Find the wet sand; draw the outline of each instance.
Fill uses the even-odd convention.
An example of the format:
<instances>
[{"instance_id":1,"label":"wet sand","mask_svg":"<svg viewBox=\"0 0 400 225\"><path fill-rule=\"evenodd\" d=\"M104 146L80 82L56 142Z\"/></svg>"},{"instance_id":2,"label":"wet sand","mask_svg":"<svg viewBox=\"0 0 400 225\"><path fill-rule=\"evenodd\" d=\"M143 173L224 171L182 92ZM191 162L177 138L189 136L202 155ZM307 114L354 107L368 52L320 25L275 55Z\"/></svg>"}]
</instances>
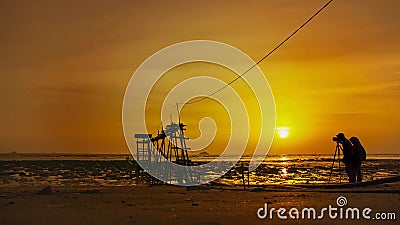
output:
<instances>
[{"instance_id":1,"label":"wet sand","mask_svg":"<svg viewBox=\"0 0 400 225\"><path fill-rule=\"evenodd\" d=\"M349 202L346 207L371 208L376 212L396 212L396 217L400 217L400 182L375 186L346 189L295 189L267 189L254 188L244 191L239 188L206 186L191 188L171 186L117 186L113 187L87 186L52 186L52 194L36 195L42 187L4 187L0 189L0 225L45 224L58 224L62 225L81 224L113 225L122 224L185 224L189 225L244 224L398 224L398 219L382 221L372 220L347 220L341 219L332 220L327 217L321 220L295 219L280 220L275 216L271 219L260 220L256 214L257 210L266 203L271 207L278 208L283 207L288 208L295 207L300 209L306 207L313 207L318 210L329 205L337 206L336 199L340 196L345 196Z\"/></svg>"},{"instance_id":2,"label":"wet sand","mask_svg":"<svg viewBox=\"0 0 400 225\"><path fill-rule=\"evenodd\" d=\"M138 182L137 178L140 177L139 182L150 179L137 173L137 163L131 160L123 159L124 155L92 155L85 157L78 155L70 155L66 154L61 156L52 154L44 155L26 154L0 154L0 187L7 187L32 185L36 186L44 185L69 186L78 184L82 185L101 186L111 186L118 185L129 186L134 185ZM240 161L229 171L223 176L215 181L230 184L242 184L242 165L244 165L246 176L246 183L249 177L250 185L291 184L324 184L329 182L338 183L340 178L338 168L335 167L331 177L331 170L332 160L323 155L315 156L304 156L300 155L298 159L294 156L282 157L281 156L271 157L255 170L247 174L248 161ZM399 168L400 166L400 156L388 155L380 158L370 159L363 163L363 181L370 181L394 176L400 176ZM342 167L341 175L342 181L346 180L345 175L344 167ZM197 164L202 164L209 161L196 161ZM216 172L211 170L212 173Z\"/></svg>"}]
</instances>

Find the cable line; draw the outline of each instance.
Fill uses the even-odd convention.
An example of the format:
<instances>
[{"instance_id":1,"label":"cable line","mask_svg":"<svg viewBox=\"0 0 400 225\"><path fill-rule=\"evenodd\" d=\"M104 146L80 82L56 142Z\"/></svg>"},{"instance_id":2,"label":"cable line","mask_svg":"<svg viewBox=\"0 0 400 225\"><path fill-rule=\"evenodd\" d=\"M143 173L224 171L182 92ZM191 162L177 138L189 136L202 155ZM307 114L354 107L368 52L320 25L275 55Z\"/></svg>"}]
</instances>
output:
<instances>
[{"instance_id":1,"label":"cable line","mask_svg":"<svg viewBox=\"0 0 400 225\"><path fill-rule=\"evenodd\" d=\"M311 21L321 12L330 4L334 1L333 0L329 0L328 2L317 11L299 27L281 42L274 48L258 61L244 72L228 83L224 86L210 94L199 99L192 101L191 101L184 103L176 103L178 104L187 105L197 103L202 101L216 94L232 84L236 81L241 78L251 70L259 64L273 53L278 49L290 39L299 31L304 27Z\"/></svg>"}]
</instances>

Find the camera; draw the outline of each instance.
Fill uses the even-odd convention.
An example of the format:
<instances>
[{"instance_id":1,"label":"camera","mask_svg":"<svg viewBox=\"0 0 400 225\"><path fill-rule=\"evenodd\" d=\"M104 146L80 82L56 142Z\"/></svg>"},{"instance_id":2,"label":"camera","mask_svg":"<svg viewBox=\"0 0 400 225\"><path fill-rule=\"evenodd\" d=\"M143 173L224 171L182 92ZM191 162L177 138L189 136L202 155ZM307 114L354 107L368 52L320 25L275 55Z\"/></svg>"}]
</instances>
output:
<instances>
[{"instance_id":1,"label":"camera","mask_svg":"<svg viewBox=\"0 0 400 225\"><path fill-rule=\"evenodd\" d=\"M337 136L335 136L331 139L335 142L338 142L339 140Z\"/></svg>"}]
</instances>

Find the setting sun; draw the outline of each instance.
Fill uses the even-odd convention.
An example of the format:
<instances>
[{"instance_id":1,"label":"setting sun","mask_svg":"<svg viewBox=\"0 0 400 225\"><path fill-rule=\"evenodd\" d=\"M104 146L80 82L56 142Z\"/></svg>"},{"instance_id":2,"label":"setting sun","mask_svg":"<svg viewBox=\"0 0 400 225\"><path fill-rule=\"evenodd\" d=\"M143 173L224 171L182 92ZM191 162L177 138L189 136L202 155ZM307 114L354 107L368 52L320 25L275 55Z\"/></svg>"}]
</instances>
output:
<instances>
[{"instance_id":1,"label":"setting sun","mask_svg":"<svg viewBox=\"0 0 400 225\"><path fill-rule=\"evenodd\" d=\"M276 128L276 129L278 133L278 136L281 138L287 138L289 134L289 128L285 127L280 127Z\"/></svg>"}]
</instances>

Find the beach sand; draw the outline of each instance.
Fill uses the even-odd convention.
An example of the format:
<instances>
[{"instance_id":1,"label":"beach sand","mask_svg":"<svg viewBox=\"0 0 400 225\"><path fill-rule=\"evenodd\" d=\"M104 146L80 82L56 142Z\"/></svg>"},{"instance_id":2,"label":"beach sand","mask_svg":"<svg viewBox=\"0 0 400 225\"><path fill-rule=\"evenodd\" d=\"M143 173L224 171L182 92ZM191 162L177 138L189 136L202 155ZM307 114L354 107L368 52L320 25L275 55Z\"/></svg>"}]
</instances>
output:
<instances>
[{"instance_id":1,"label":"beach sand","mask_svg":"<svg viewBox=\"0 0 400 225\"><path fill-rule=\"evenodd\" d=\"M48 195L36 195L42 187L9 187L1 188L0 197L0 225L53 224L67 225L94 224L98 225L137 224L163 224L211 225L222 224L314 224L398 224L398 220L351 220L338 219L332 220L327 217L321 220L295 219L280 220L275 216L271 219L260 220L256 214L257 210L266 203L271 207L279 208L283 207L288 208L295 207L299 209L306 207L314 207L318 210L329 205L336 206L336 199L340 196L345 196L349 204L345 207L372 208L374 212L395 212L399 218L400 194L399 196L400 182L375 186L347 189L295 189L284 189L268 188L248 189L244 192L241 188L225 187L214 187L204 186L191 188L172 186L117 186L113 187L59 186L52 187L52 193Z\"/></svg>"}]
</instances>

